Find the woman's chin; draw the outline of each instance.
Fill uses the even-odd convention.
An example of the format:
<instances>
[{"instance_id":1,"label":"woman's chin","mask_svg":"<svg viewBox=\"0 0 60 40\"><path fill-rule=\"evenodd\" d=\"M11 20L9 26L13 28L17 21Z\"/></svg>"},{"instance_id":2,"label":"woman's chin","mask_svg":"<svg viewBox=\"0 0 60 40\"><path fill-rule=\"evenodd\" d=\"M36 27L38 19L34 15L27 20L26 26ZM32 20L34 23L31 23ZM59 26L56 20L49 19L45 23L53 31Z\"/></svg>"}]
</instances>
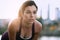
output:
<instances>
[{"instance_id":1,"label":"woman's chin","mask_svg":"<svg viewBox=\"0 0 60 40\"><path fill-rule=\"evenodd\" d=\"M34 22L29 22L29 24L32 24Z\"/></svg>"}]
</instances>

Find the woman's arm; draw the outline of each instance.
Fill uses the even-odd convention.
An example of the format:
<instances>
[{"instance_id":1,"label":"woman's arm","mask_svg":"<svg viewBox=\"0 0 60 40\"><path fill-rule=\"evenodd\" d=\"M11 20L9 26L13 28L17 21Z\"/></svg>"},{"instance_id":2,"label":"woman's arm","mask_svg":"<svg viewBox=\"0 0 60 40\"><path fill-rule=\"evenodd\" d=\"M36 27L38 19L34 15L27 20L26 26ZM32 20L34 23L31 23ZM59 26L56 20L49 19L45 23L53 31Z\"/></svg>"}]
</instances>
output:
<instances>
[{"instance_id":1,"label":"woman's arm","mask_svg":"<svg viewBox=\"0 0 60 40\"><path fill-rule=\"evenodd\" d=\"M16 32L14 27L14 25L15 27L14 22L13 22L9 24L8 27L8 32L9 40L16 40Z\"/></svg>"},{"instance_id":2,"label":"woman's arm","mask_svg":"<svg viewBox=\"0 0 60 40\"><path fill-rule=\"evenodd\" d=\"M35 32L33 40L38 40L38 39L40 35L40 33L42 29L42 24L36 20L35 23Z\"/></svg>"},{"instance_id":3,"label":"woman's arm","mask_svg":"<svg viewBox=\"0 0 60 40\"><path fill-rule=\"evenodd\" d=\"M33 40L38 40L39 36L39 33L35 33L34 36Z\"/></svg>"}]
</instances>

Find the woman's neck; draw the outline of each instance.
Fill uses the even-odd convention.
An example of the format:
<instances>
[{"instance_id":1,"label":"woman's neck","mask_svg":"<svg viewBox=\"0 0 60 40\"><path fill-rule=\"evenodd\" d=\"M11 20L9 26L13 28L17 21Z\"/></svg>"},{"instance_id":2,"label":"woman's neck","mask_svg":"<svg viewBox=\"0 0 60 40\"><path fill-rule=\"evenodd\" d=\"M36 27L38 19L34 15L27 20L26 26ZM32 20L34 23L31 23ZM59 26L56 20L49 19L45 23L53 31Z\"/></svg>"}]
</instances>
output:
<instances>
[{"instance_id":1,"label":"woman's neck","mask_svg":"<svg viewBox=\"0 0 60 40\"><path fill-rule=\"evenodd\" d=\"M30 29L31 28L33 23L28 23L24 21L22 21L22 27L25 28Z\"/></svg>"}]
</instances>

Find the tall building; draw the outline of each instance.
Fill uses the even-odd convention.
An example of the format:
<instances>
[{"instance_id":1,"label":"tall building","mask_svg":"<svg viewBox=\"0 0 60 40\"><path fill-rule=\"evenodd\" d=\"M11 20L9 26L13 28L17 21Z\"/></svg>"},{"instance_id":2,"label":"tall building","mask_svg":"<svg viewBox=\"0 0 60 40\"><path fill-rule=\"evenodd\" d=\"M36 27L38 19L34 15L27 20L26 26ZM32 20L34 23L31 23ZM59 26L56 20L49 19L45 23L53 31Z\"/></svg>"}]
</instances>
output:
<instances>
[{"instance_id":1,"label":"tall building","mask_svg":"<svg viewBox=\"0 0 60 40\"><path fill-rule=\"evenodd\" d=\"M50 17L50 7L48 3L48 18L47 18L49 21Z\"/></svg>"},{"instance_id":2,"label":"tall building","mask_svg":"<svg viewBox=\"0 0 60 40\"><path fill-rule=\"evenodd\" d=\"M59 19L60 19L60 12L59 8L56 8L56 18Z\"/></svg>"}]
</instances>

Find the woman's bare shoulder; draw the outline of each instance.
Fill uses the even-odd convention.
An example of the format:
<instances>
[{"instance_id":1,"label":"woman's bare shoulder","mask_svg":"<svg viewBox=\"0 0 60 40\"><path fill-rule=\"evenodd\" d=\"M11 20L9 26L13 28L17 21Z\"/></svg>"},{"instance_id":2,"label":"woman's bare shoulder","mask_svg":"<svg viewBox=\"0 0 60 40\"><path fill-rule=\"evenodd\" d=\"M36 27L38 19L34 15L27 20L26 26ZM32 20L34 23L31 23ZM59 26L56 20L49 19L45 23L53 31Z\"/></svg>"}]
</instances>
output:
<instances>
[{"instance_id":1,"label":"woman's bare shoulder","mask_svg":"<svg viewBox=\"0 0 60 40\"><path fill-rule=\"evenodd\" d=\"M20 19L17 18L15 19L10 22L9 22L8 26L8 30L15 31L17 31L20 23Z\"/></svg>"},{"instance_id":2,"label":"woman's bare shoulder","mask_svg":"<svg viewBox=\"0 0 60 40\"><path fill-rule=\"evenodd\" d=\"M42 25L39 21L35 20L35 24L39 27L42 27Z\"/></svg>"},{"instance_id":3,"label":"woman's bare shoulder","mask_svg":"<svg viewBox=\"0 0 60 40\"><path fill-rule=\"evenodd\" d=\"M40 32L42 29L42 25L39 21L35 20L35 30L36 32Z\"/></svg>"}]
</instances>

